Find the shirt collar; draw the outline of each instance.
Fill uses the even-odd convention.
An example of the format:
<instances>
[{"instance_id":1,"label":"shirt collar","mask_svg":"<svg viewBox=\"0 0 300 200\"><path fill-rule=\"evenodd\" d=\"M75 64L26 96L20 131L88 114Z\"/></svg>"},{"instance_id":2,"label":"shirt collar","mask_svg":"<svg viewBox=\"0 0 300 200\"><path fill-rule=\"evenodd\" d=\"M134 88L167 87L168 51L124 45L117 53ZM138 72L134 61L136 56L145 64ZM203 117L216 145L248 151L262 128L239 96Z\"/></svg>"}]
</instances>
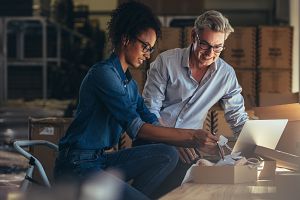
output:
<instances>
[{"instance_id":1,"label":"shirt collar","mask_svg":"<svg viewBox=\"0 0 300 200\"><path fill-rule=\"evenodd\" d=\"M128 69L127 69L125 73L124 72L122 67L118 56L114 53L112 53L109 59L112 61L113 65L116 69L121 78L122 82L129 82L132 78L132 77Z\"/></svg>"},{"instance_id":2,"label":"shirt collar","mask_svg":"<svg viewBox=\"0 0 300 200\"><path fill-rule=\"evenodd\" d=\"M183 54L181 62L181 66L184 67L189 68L189 56L191 48L191 44L189 47L183 49Z\"/></svg>"}]
</instances>

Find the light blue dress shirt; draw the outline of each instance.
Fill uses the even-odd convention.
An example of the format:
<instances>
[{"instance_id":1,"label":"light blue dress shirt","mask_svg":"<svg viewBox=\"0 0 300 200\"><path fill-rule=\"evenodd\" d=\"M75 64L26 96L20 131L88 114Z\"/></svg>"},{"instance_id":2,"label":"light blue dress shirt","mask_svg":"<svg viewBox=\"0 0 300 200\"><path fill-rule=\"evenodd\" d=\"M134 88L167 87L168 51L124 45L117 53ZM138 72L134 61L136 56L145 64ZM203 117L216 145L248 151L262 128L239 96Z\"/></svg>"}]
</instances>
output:
<instances>
[{"instance_id":1,"label":"light blue dress shirt","mask_svg":"<svg viewBox=\"0 0 300 200\"><path fill-rule=\"evenodd\" d=\"M157 57L155 61L151 63L143 93L145 103L151 112L155 114L159 118L169 127L184 128L191 128L195 129L202 128L207 114L210 108L219 101L225 112L225 119L230 125L234 133L239 133L248 117L244 105L244 100L241 94L242 90L237 79L233 68L223 60L219 58L210 66L199 84L192 76L189 67L189 57L190 47L181 49L179 48L169 50L162 53Z\"/></svg>"}]
</instances>

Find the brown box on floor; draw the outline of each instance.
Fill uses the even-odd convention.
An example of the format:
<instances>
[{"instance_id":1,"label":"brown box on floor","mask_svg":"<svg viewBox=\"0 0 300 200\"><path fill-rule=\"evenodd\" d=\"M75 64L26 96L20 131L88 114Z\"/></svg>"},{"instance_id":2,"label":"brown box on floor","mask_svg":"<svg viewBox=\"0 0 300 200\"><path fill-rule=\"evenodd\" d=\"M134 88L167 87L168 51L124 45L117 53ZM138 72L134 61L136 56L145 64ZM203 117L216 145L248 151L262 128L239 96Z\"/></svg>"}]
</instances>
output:
<instances>
[{"instance_id":1,"label":"brown box on floor","mask_svg":"<svg viewBox=\"0 0 300 200\"><path fill-rule=\"evenodd\" d=\"M29 118L29 140L45 140L53 143L58 144L60 138L63 137L72 120L71 118L39 118L41 119L33 118ZM50 149L44 146L38 146L30 148L30 153L34 156L40 161L43 166L46 173L50 181L53 180L53 169L56 156L57 153ZM41 180L39 175L35 169L34 174L34 179Z\"/></svg>"}]
</instances>

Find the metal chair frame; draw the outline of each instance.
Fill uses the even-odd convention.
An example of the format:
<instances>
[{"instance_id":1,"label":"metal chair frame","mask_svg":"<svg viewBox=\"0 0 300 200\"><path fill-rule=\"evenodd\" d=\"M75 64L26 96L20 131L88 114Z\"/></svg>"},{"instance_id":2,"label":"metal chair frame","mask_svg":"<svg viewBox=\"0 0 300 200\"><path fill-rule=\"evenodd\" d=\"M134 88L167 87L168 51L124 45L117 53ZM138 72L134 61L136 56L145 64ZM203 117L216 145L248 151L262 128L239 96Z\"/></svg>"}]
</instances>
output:
<instances>
[{"instance_id":1,"label":"metal chair frame","mask_svg":"<svg viewBox=\"0 0 300 200\"><path fill-rule=\"evenodd\" d=\"M58 146L48 141L42 140L18 140L20 141L15 141L13 144L15 149L22 155L29 160L29 167L26 171L26 175L24 179L21 184L20 189L22 191L27 191L31 183L38 183L38 182L34 180L32 176L35 166L37 167L38 171L41 176L43 183L46 187L51 188L51 185L46 173L42 165L38 159L28 152L21 147L25 147L35 146L39 145L46 146L56 151L58 151Z\"/></svg>"}]
</instances>

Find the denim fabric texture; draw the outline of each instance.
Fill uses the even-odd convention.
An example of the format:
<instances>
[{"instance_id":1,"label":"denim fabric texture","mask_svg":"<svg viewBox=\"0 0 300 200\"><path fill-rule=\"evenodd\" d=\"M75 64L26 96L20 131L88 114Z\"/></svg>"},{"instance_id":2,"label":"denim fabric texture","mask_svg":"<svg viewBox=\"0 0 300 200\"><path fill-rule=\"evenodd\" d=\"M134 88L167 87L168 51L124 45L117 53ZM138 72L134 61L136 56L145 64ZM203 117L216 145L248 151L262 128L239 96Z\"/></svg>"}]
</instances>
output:
<instances>
[{"instance_id":1,"label":"denim fabric texture","mask_svg":"<svg viewBox=\"0 0 300 200\"><path fill-rule=\"evenodd\" d=\"M57 181L67 180L71 181L76 180L83 182L97 173L105 173L104 171L108 169L114 169L120 172L124 176L124 180L127 181L133 180L131 186L127 184L120 179L123 189L122 199L146 199L156 192L159 186L167 176L176 166L179 157L177 151L174 147L163 144L150 144L121 150L116 152L104 153L102 151L92 150L79 150L67 149L61 150L56 160L56 164L54 172L54 176Z\"/></svg>"},{"instance_id":2,"label":"denim fabric texture","mask_svg":"<svg viewBox=\"0 0 300 200\"><path fill-rule=\"evenodd\" d=\"M150 113L146 106L145 106L143 98L139 95L136 82L132 79L129 71L128 70L124 73L118 57L113 53L108 60L98 63L91 67L81 84L79 96L79 102L76 114L74 119L67 131L66 135L60 140L59 146L61 149L65 147L71 146L76 149L102 149L111 147L118 143L120 136L125 130L131 138L135 138L140 128L145 122L150 123L157 123L158 120L154 114Z\"/></svg>"},{"instance_id":3,"label":"denim fabric texture","mask_svg":"<svg viewBox=\"0 0 300 200\"><path fill-rule=\"evenodd\" d=\"M136 82L132 79L128 70L124 73L118 57L113 53L108 60L98 63L91 67L80 86L79 101L76 114L74 119L67 131L65 136L59 141L59 154L56 160L54 172L54 176L57 181L79 181L79 183L83 183L96 174L101 173L107 173L107 169L114 168L124 175L124 181L118 179L122 185L123 189L121 199L148 199L155 190L166 177L174 168L178 161L178 154L174 147L163 144L154 144L120 150L116 152L106 153L103 150L110 147L118 143L121 135L125 130L132 139L136 137L139 130L144 123L148 123L159 125L157 117L147 109L142 98L139 94ZM125 182L132 180L131 186Z\"/></svg>"}]
</instances>

